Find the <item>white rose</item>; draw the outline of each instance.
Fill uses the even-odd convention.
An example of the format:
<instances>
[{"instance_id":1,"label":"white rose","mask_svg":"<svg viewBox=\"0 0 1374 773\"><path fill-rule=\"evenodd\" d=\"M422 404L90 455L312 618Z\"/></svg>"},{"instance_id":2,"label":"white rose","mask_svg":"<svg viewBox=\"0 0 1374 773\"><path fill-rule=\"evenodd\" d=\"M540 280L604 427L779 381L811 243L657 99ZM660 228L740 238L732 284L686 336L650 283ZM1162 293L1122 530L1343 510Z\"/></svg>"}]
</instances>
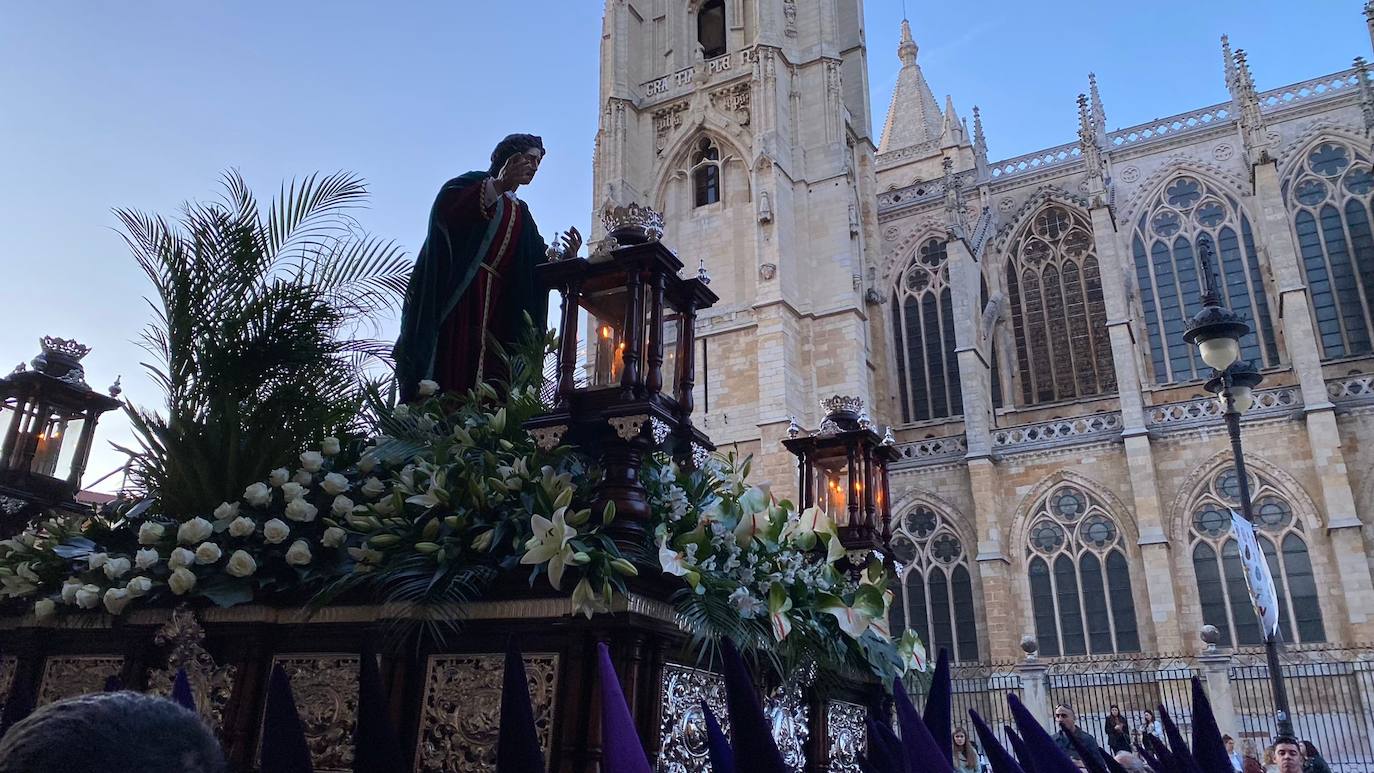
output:
<instances>
[{"instance_id":1,"label":"white rose","mask_svg":"<svg viewBox=\"0 0 1374 773\"><path fill-rule=\"evenodd\" d=\"M44 598L35 602L34 607L34 612L36 617L41 620L47 619L53 617L56 613L56 603L51 599Z\"/></svg>"},{"instance_id":2,"label":"white rose","mask_svg":"<svg viewBox=\"0 0 1374 773\"><path fill-rule=\"evenodd\" d=\"M329 527L324 532L321 539L321 543L326 547L335 548L342 546L345 542L347 537L347 533L344 529L337 527Z\"/></svg>"},{"instance_id":3,"label":"white rose","mask_svg":"<svg viewBox=\"0 0 1374 773\"><path fill-rule=\"evenodd\" d=\"M339 495L333 501L331 505L331 514L342 519L351 513L355 505L351 499L343 495Z\"/></svg>"},{"instance_id":4,"label":"white rose","mask_svg":"<svg viewBox=\"0 0 1374 773\"><path fill-rule=\"evenodd\" d=\"M369 477L360 488L360 491L369 498L376 498L385 492L385 486L377 477Z\"/></svg>"},{"instance_id":5,"label":"white rose","mask_svg":"<svg viewBox=\"0 0 1374 773\"><path fill-rule=\"evenodd\" d=\"M321 453L326 456L333 456L339 454L341 450L341 445L340 440L336 437L327 437L322 440L321 447Z\"/></svg>"},{"instance_id":6,"label":"white rose","mask_svg":"<svg viewBox=\"0 0 1374 773\"><path fill-rule=\"evenodd\" d=\"M75 598L77 605L84 609L93 609L99 605L101 596L101 589L97 586L93 584L87 584L82 586L76 591Z\"/></svg>"},{"instance_id":7,"label":"white rose","mask_svg":"<svg viewBox=\"0 0 1374 773\"><path fill-rule=\"evenodd\" d=\"M377 502L372 506L376 513L385 516L393 514L396 508L394 498L388 497Z\"/></svg>"},{"instance_id":8,"label":"white rose","mask_svg":"<svg viewBox=\"0 0 1374 773\"><path fill-rule=\"evenodd\" d=\"M285 468L277 468L270 473L269 480L272 487L280 487L286 483L290 477L289 471Z\"/></svg>"},{"instance_id":9,"label":"white rose","mask_svg":"<svg viewBox=\"0 0 1374 773\"><path fill-rule=\"evenodd\" d=\"M239 509L239 503L235 503L223 502L212 512L216 520L228 520L237 516Z\"/></svg>"},{"instance_id":10,"label":"white rose","mask_svg":"<svg viewBox=\"0 0 1374 773\"><path fill-rule=\"evenodd\" d=\"M329 473L325 477L321 484L321 488L328 494L335 495L342 493L348 490L350 486L348 479L343 475L336 473Z\"/></svg>"},{"instance_id":11,"label":"white rose","mask_svg":"<svg viewBox=\"0 0 1374 773\"><path fill-rule=\"evenodd\" d=\"M150 591L152 587L152 580L147 577L140 576L132 579L128 582L127 586L130 596L135 597L144 595Z\"/></svg>"},{"instance_id":12,"label":"white rose","mask_svg":"<svg viewBox=\"0 0 1374 773\"><path fill-rule=\"evenodd\" d=\"M61 597L64 603L69 604L76 604L76 593L81 589L82 583L79 579L72 577L67 579L61 589Z\"/></svg>"},{"instance_id":13,"label":"white rose","mask_svg":"<svg viewBox=\"0 0 1374 773\"><path fill-rule=\"evenodd\" d=\"M256 570L257 566L255 561L252 556L243 550L236 550L231 556L226 566L226 570L230 575L241 578L251 576Z\"/></svg>"},{"instance_id":14,"label":"white rose","mask_svg":"<svg viewBox=\"0 0 1374 773\"><path fill-rule=\"evenodd\" d=\"M181 524L177 532L177 539L180 544L192 544L201 542L208 538L213 532L213 525L207 520L200 517L195 517Z\"/></svg>"},{"instance_id":15,"label":"white rose","mask_svg":"<svg viewBox=\"0 0 1374 773\"><path fill-rule=\"evenodd\" d=\"M404 404L396 406L393 411L393 416L394 418L403 420L409 417L410 413L409 405Z\"/></svg>"},{"instance_id":16,"label":"white rose","mask_svg":"<svg viewBox=\"0 0 1374 773\"><path fill-rule=\"evenodd\" d=\"M376 467L377 462L374 456L369 452L374 449L368 449L360 458L357 463L357 467L359 471L365 474L369 473Z\"/></svg>"},{"instance_id":17,"label":"white rose","mask_svg":"<svg viewBox=\"0 0 1374 773\"><path fill-rule=\"evenodd\" d=\"M423 379L419 382L418 391L418 395L422 397L428 397L438 393L439 385L436 381L428 379Z\"/></svg>"},{"instance_id":18,"label":"white rose","mask_svg":"<svg viewBox=\"0 0 1374 773\"><path fill-rule=\"evenodd\" d=\"M244 492L243 497L252 507L263 507L270 503L272 496L272 492L268 485L259 482L249 485Z\"/></svg>"},{"instance_id":19,"label":"white rose","mask_svg":"<svg viewBox=\"0 0 1374 773\"><path fill-rule=\"evenodd\" d=\"M150 545L155 544L163 537L165 530L163 525L151 522L144 522L140 527L138 533L138 543L142 545Z\"/></svg>"},{"instance_id":20,"label":"white rose","mask_svg":"<svg viewBox=\"0 0 1374 773\"><path fill-rule=\"evenodd\" d=\"M168 559L168 566L173 569L189 566L195 562L195 554L190 550L184 547L178 547L172 551Z\"/></svg>"},{"instance_id":21,"label":"white rose","mask_svg":"<svg viewBox=\"0 0 1374 773\"><path fill-rule=\"evenodd\" d=\"M195 550L195 561L199 564L212 564L218 561L222 556L222 550L218 545L212 542L204 542Z\"/></svg>"},{"instance_id":22,"label":"white rose","mask_svg":"<svg viewBox=\"0 0 1374 773\"><path fill-rule=\"evenodd\" d=\"M110 588L105 592L103 600L106 610L113 615L117 615L121 614L132 598L128 590L124 588Z\"/></svg>"},{"instance_id":23,"label":"white rose","mask_svg":"<svg viewBox=\"0 0 1374 773\"><path fill-rule=\"evenodd\" d=\"M132 562L127 558L121 557L108 560L103 567L105 575L112 580L121 577L129 572L132 567Z\"/></svg>"},{"instance_id":24,"label":"white rose","mask_svg":"<svg viewBox=\"0 0 1374 773\"><path fill-rule=\"evenodd\" d=\"M304 540L296 540L290 547L285 555L286 563L296 566L301 566L309 564L312 558L308 543Z\"/></svg>"},{"instance_id":25,"label":"white rose","mask_svg":"<svg viewBox=\"0 0 1374 773\"><path fill-rule=\"evenodd\" d=\"M301 454L299 458L304 469L313 473L321 469L324 459L321 453L314 451L308 451Z\"/></svg>"},{"instance_id":26,"label":"white rose","mask_svg":"<svg viewBox=\"0 0 1374 773\"><path fill-rule=\"evenodd\" d=\"M103 552L99 553L92 553L87 556L89 570L94 570L103 567L108 560L108 554Z\"/></svg>"},{"instance_id":27,"label":"white rose","mask_svg":"<svg viewBox=\"0 0 1374 773\"><path fill-rule=\"evenodd\" d=\"M168 580L168 584L173 593L177 595L183 595L191 590L195 587L197 580L196 575L188 569L184 567L178 567L170 576Z\"/></svg>"},{"instance_id":28,"label":"white rose","mask_svg":"<svg viewBox=\"0 0 1374 773\"><path fill-rule=\"evenodd\" d=\"M141 570L156 565L160 558L157 550L152 548L144 548L136 552L134 564L136 568Z\"/></svg>"},{"instance_id":29,"label":"white rose","mask_svg":"<svg viewBox=\"0 0 1374 773\"><path fill-rule=\"evenodd\" d=\"M289 503L285 509L285 514L288 519L300 522L309 522L315 519L317 512L317 508L313 505L303 499L297 499Z\"/></svg>"},{"instance_id":30,"label":"white rose","mask_svg":"<svg viewBox=\"0 0 1374 773\"><path fill-rule=\"evenodd\" d=\"M294 481L286 484L282 487L283 496L286 502L291 502L299 499L303 497L305 493L303 485Z\"/></svg>"},{"instance_id":31,"label":"white rose","mask_svg":"<svg viewBox=\"0 0 1374 773\"><path fill-rule=\"evenodd\" d=\"M311 485L314 479L312 473L304 469L298 469L292 479L293 482L307 488Z\"/></svg>"},{"instance_id":32,"label":"white rose","mask_svg":"<svg viewBox=\"0 0 1374 773\"><path fill-rule=\"evenodd\" d=\"M264 539L271 544L278 544L284 541L290 535L290 526L282 520L274 518L265 524L263 530Z\"/></svg>"},{"instance_id":33,"label":"white rose","mask_svg":"<svg viewBox=\"0 0 1374 773\"><path fill-rule=\"evenodd\" d=\"M250 518L242 516L236 518L229 524L228 531L231 536L239 538L246 537L252 535L256 528L256 523Z\"/></svg>"}]
</instances>

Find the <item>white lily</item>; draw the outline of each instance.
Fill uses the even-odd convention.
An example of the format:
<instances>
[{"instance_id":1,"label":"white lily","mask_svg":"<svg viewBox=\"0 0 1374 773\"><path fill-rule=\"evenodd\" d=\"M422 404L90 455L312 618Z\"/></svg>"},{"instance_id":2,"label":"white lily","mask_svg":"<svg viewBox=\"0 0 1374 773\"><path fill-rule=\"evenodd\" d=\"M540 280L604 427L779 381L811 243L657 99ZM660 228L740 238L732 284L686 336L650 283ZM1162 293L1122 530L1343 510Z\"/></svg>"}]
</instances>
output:
<instances>
[{"instance_id":1,"label":"white lily","mask_svg":"<svg viewBox=\"0 0 1374 773\"><path fill-rule=\"evenodd\" d=\"M674 551L665 541L659 544L659 560L663 572L675 576L685 576L690 569L684 564L685 553L681 551Z\"/></svg>"},{"instance_id":2,"label":"white lily","mask_svg":"<svg viewBox=\"0 0 1374 773\"><path fill-rule=\"evenodd\" d=\"M607 594L600 594L593 590L587 578L584 577L575 588L572 595L573 614L583 614L590 620L594 614L608 612L610 606Z\"/></svg>"},{"instance_id":3,"label":"white lily","mask_svg":"<svg viewBox=\"0 0 1374 773\"><path fill-rule=\"evenodd\" d=\"M566 507L560 507L553 514L552 521L536 514L532 516L531 523L533 535L526 543L526 552L520 563L537 565L548 561L548 573L552 587L560 589L562 577L567 564L572 562L574 552L568 544L577 534L576 529L566 523Z\"/></svg>"}]
</instances>

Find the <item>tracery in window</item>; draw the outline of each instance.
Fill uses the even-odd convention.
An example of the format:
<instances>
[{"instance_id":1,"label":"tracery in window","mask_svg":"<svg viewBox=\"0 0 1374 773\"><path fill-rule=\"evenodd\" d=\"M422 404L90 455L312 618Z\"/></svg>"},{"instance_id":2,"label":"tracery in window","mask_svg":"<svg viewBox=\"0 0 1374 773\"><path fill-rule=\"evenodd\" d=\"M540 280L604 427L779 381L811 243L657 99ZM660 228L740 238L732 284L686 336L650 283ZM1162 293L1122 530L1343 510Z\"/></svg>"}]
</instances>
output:
<instances>
[{"instance_id":1,"label":"tracery in window","mask_svg":"<svg viewBox=\"0 0 1374 773\"><path fill-rule=\"evenodd\" d=\"M702 48L704 57L708 59L723 55L727 52L726 35L725 5L724 0L707 0L701 5L697 15L698 41Z\"/></svg>"},{"instance_id":2,"label":"tracery in window","mask_svg":"<svg viewBox=\"0 0 1374 773\"><path fill-rule=\"evenodd\" d=\"M1154 382L1163 384L1209 377L1212 370L1202 362L1195 347L1185 343L1182 336L1189 320L1201 306L1200 242L1210 244L1212 273L1218 280L1223 304L1246 317L1254 331L1242 341L1242 357L1264 368L1278 364L1277 342L1262 279L1254 237L1248 218L1232 195L1201 179L1185 175L1173 178L1135 223L1132 245L1142 312L1145 319Z\"/></svg>"},{"instance_id":3,"label":"tracery in window","mask_svg":"<svg viewBox=\"0 0 1374 773\"><path fill-rule=\"evenodd\" d=\"M922 243L908 266L898 277L893 293L893 321L903 422L912 422L957 415L963 412L956 350L952 302L947 263L947 246L944 240L933 238Z\"/></svg>"},{"instance_id":4,"label":"tracery in window","mask_svg":"<svg viewBox=\"0 0 1374 773\"><path fill-rule=\"evenodd\" d=\"M1034 218L1014 245L1007 264L1007 285L1010 302L1021 399L1027 405L1108 393L1116 388L1099 267L1090 226L1082 214L1056 204L1047 204Z\"/></svg>"},{"instance_id":5,"label":"tracery in window","mask_svg":"<svg viewBox=\"0 0 1374 773\"><path fill-rule=\"evenodd\" d=\"M1374 192L1374 177L1368 156L1342 142L1330 141L1314 146L1284 184L1283 191L1293 222L1323 357L1334 358L1362 355L1373 351L1371 306L1374 302L1374 230L1371 226L1371 196Z\"/></svg>"},{"instance_id":6,"label":"tracery in window","mask_svg":"<svg viewBox=\"0 0 1374 773\"><path fill-rule=\"evenodd\" d=\"M1221 633L1221 645L1258 645L1264 640L1247 588L1236 540L1232 535L1231 510L1240 511L1238 479L1233 468L1227 466L1217 472L1192 507L1190 529L1193 564L1204 623L1216 626ZM1279 601L1279 628L1282 641L1302 643L1325 641L1325 633L1312 564L1301 524L1289 503L1268 478L1251 472L1249 481L1258 541L1268 561Z\"/></svg>"},{"instance_id":7,"label":"tracery in window","mask_svg":"<svg viewBox=\"0 0 1374 773\"><path fill-rule=\"evenodd\" d=\"M1076 486L1065 483L1054 488L1040 500L1030 520L1026 541L1027 567L1033 618L1040 653L1047 656L1074 655L1140 651L1140 646L1125 541L1116 520L1097 499Z\"/></svg>"},{"instance_id":8,"label":"tracery in window","mask_svg":"<svg viewBox=\"0 0 1374 773\"><path fill-rule=\"evenodd\" d=\"M897 636L908 627L916 631L927 644L932 656L944 647L955 661L975 661L979 658L969 556L958 534L945 516L925 505L920 505L897 521L890 544L891 551L898 566L898 581L895 586L896 596L891 607L890 631Z\"/></svg>"},{"instance_id":9,"label":"tracery in window","mask_svg":"<svg viewBox=\"0 0 1374 773\"><path fill-rule=\"evenodd\" d=\"M691 156L691 174L693 182L695 206L700 207L718 202L721 197L720 174L720 158L719 149L709 138L703 137L699 141Z\"/></svg>"}]
</instances>

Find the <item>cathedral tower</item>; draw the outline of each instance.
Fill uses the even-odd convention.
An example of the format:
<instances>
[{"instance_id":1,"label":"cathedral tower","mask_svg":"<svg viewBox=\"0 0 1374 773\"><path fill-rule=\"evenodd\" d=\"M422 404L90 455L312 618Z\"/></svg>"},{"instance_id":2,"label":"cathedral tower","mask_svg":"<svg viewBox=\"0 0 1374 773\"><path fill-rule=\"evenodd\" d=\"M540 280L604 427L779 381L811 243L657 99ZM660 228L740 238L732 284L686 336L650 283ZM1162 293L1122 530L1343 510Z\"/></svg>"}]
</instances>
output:
<instances>
[{"instance_id":1,"label":"cathedral tower","mask_svg":"<svg viewBox=\"0 0 1374 773\"><path fill-rule=\"evenodd\" d=\"M857 395L872 405L874 377L883 360L870 332L866 291L876 246L874 147L871 135L862 0L813 3L786 0L606 0L602 46L601 119L596 145L594 209L637 201L665 212L666 240L690 267L702 260L722 301L698 325L696 404L705 430L722 449L756 454L755 475L788 493L794 489L792 459L779 443L792 416L812 430L820 423L818 399L834 393Z\"/></svg>"}]
</instances>

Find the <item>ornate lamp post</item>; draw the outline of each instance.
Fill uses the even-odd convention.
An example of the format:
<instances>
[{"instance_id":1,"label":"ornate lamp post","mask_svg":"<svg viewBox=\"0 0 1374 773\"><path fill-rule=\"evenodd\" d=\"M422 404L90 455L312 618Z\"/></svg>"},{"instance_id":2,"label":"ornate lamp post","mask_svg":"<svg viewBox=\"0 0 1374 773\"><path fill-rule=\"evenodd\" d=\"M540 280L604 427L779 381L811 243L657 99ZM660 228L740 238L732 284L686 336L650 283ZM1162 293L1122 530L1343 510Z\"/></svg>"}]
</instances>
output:
<instances>
[{"instance_id":1,"label":"ornate lamp post","mask_svg":"<svg viewBox=\"0 0 1374 773\"><path fill-rule=\"evenodd\" d=\"M6 427L0 450L0 532L13 533L22 523L27 510L45 507L78 508L74 498L79 490L100 415L119 406L117 385L110 388L110 396L97 393L86 384L80 360L91 350L75 341L46 337L40 340L42 352L31 361L31 369L22 364L0 382L0 426Z\"/></svg>"},{"instance_id":2,"label":"ornate lamp post","mask_svg":"<svg viewBox=\"0 0 1374 773\"><path fill-rule=\"evenodd\" d=\"M538 267L537 278L543 287L562 295L560 336L557 353L557 382L554 410L530 419L525 426L541 447L551 448L566 440L599 457L606 471L598 492L597 513L609 502L615 504L617 541L633 545L642 535L651 512L639 474L645 454L659 449L673 453L683 464L702 460L714 448L707 437L692 425L696 313L717 302L704 269L688 279L678 276L684 265L661 241L664 220L658 212L635 205L607 209L601 217L608 234L588 258L557 259Z\"/></svg>"},{"instance_id":3,"label":"ornate lamp post","mask_svg":"<svg viewBox=\"0 0 1374 773\"><path fill-rule=\"evenodd\" d=\"M851 568L862 568L871 551L880 551L890 538L890 502L887 465L898 456L890 429L881 437L875 432L859 398L836 395L821 401L826 415L817 433L805 437L794 421L783 445L798 458L798 489L801 508L818 507L835 522L840 540L848 555Z\"/></svg>"},{"instance_id":4,"label":"ornate lamp post","mask_svg":"<svg viewBox=\"0 0 1374 773\"><path fill-rule=\"evenodd\" d=\"M1198 347L1202 361L1216 370L1204 388L1216 395L1222 409L1232 448L1242 514L1248 522L1255 524L1240 431L1240 415L1254 404L1253 391L1264 378L1251 363L1240 359L1240 339L1250 332L1250 327L1242 317L1223 305L1211 269L1212 248L1209 241L1200 241L1199 248L1204 283L1203 307L1192 319L1184 335L1184 341ZM1265 648L1278 734L1293 737L1294 729L1278 654L1278 633L1265 631Z\"/></svg>"}]
</instances>

